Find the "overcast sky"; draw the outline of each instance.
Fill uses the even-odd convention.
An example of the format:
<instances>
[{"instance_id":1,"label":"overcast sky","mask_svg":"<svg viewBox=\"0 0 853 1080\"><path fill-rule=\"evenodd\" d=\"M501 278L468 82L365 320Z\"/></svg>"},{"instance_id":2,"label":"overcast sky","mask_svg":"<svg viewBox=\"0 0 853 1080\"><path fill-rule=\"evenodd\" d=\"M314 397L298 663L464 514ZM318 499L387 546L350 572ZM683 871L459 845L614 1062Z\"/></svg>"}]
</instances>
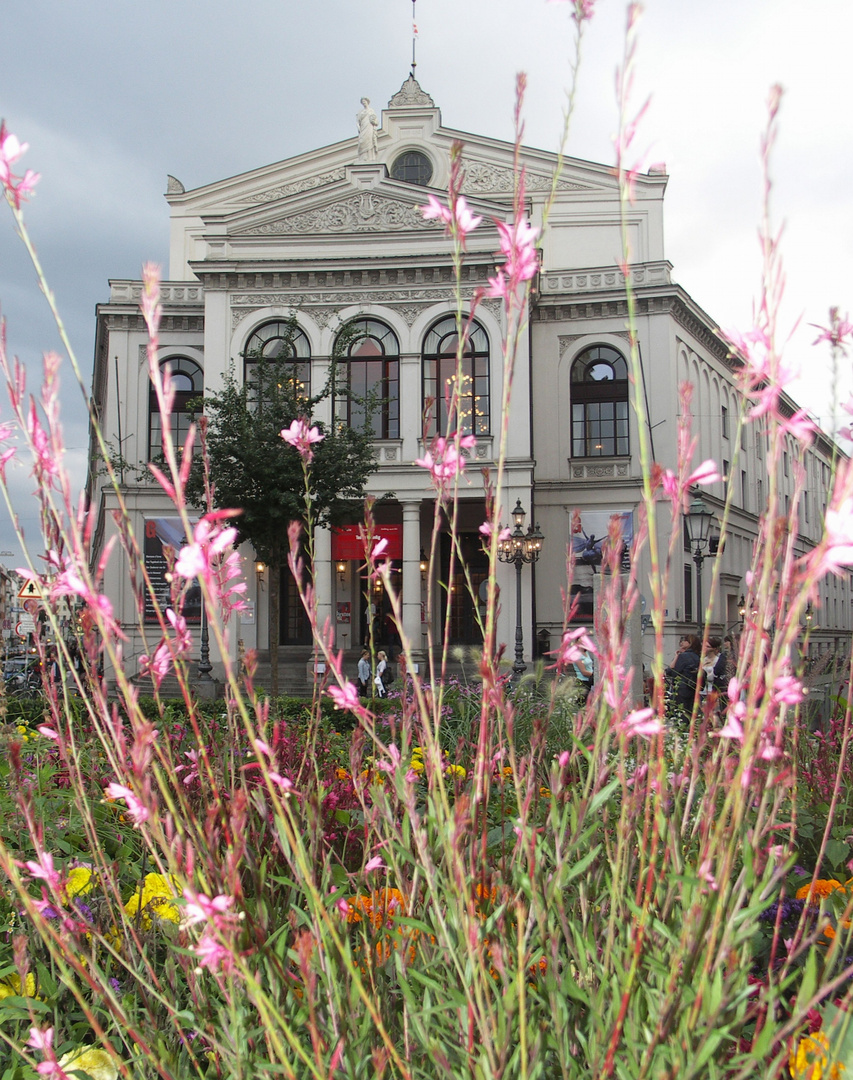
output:
<instances>
[{"instance_id":1,"label":"overcast sky","mask_svg":"<svg viewBox=\"0 0 853 1080\"><path fill-rule=\"evenodd\" d=\"M406 78L411 60L412 4L407 0L242 0L237 4L223 0L31 0L3 6L0 114L30 149L22 164L43 174L26 216L88 380L91 371L95 304L108 299L108 278L138 277L144 260L166 261L168 240L167 172L189 189L354 135L360 96L368 95L378 112ZM849 73L853 12L851 0L648 0L640 28L635 104L652 95L636 144L650 163L664 161L671 176L666 198L666 246L676 279L722 327L748 328L761 270L756 236L761 192L759 145L769 87L778 81L785 89L774 168L773 213L785 230L783 248L788 279L784 323L803 321L788 354L809 373L796 391L801 403L829 421L829 362L807 323L825 323L831 304L847 312L853 303L853 104ZM526 143L549 150L557 149L572 38L567 5L533 0L417 0L417 78L439 107L446 126L510 140L515 73L528 72ZM617 119L613 77L623 49L625 0L599 0L584 42L579 102L568 148L573 156L611 164ZM60 346L7 213L0 216L0 307L8 320L8 344L38 379L41 353ZM79 478L87 442L84 413L69 370L65 376L64 435ZM24 468L11 475L22 523L35 551L42 550L27 493L33 483ZM0 516L0 548L16 554L1 561L20 566L20 548L4 515Z\"/></svg>"}]
</instances>

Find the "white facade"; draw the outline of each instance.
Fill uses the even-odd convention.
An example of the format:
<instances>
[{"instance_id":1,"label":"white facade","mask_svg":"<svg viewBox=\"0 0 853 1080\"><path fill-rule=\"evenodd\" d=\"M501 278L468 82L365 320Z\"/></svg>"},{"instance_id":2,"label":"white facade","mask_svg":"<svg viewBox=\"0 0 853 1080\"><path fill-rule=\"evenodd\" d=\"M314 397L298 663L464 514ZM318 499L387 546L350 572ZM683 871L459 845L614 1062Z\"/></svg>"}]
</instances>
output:
<instances>
[{"instance_id":1,"label":"white facade","mask_svg":"<svg viewBox=\"0 0 853 1080\"><path fill-rule=\"evenodd\" d=\"M374 160L359 160L357 137L190 191L170 177L171 236L169 278L163 282L160 357L201 373L206 389L217 389L233 361L239 371L250 336L271 323L294 314L310 351L312 385L322 384L336 333L348 320L369 318L391 330L399 351L399 422L375 441L379 467L368 485L372 494L396 496L377 505L377 520L402 535L400 567L406 634L422 649L428 620L438 629L443 611L426 611L427 584L420 570L421 552L429 550L433 513L429 476L412 462L423 454L422 417L427 392L424 351L431 330L456 309L449 244L442 227L419 212L429 191L441 198L449 180L451 144L464 142L465 197L484 223L470 236L461 285L466 304L494 271L497 233L491 219L512 221L513 146L444 128L433 102L410 77L382 113ZM635 523L641 493L636 419L628 407L624 420L617 376L609 400L596 403L595 379L572 380L596 348L606 363L629 354L624 281L616 267L621 248L618 182L606 166L568 159L559 177L542 242L542 271L531 301L529 330L518 358L510 421L503 521L519 498L547 538L539 565L523 572L522 620L527 658L541 634L555 644L564 617L561 595L575 509L583 515L628 512ZM753 424L746 429L744 448L733 446L739 407L732 360L712 321L672 279L663 244L664 174L639 175L628 225L650 432L657 461L674 468L680 381L690 381L700 446L697 458L733 463L739 487L713 600L712 620L720 630L734 625L757 526L767 454ZM110 302L99 306L93 393L107 437L130 463L149 459L150 412L144 326L139 312L140 282L112 280ZM462 529L477 583L480 565L478 533L485 507L479 468L494 465L502 387L501 342L504 318L501 300L482 300L475 314L488 342L488 362L475 405L485 415L463 489ZM368 616L356 560L348 559L342 576L335 567L332 537L318 536L317 584L321 620L331 617L340 648L357 648ZM820 437L805 461L807 496L799 526L804 544L816 539L826 494L831 445ZM686 551L670 590L666 620L671 637L697 625L695 567ZM540 226L552 189L555 155L524 148L528 217ZM129 665L148 648L135 631L135 602L124 567L114 558L104 584L131 637L124 656ZM139 537L170 509L156 485L125 475L124 491ZM826 582L819 627L827 643L851 624L850 586L847 578ZM254 622L242 625L229 646L267 647L266 593L249 572L258 603ZM515 625L515 570L501 566L498 580L504 591L498 632L511 657ZM101 543L111 531L112 493L94 484ZM453 629L460 644L476 644L471 612L459 607ZM285 596L282 644L299 645L298 617ZM440 582L447 559L438 550L427 572ZM722 509L721 484L706 497L713 510ZM709 596L713 559L704 565L704 598ZM793 445L790 475L782 478L783 490L793 495ZM634 662L642 663L640 631Z\"/></svg>"}]
</instances>

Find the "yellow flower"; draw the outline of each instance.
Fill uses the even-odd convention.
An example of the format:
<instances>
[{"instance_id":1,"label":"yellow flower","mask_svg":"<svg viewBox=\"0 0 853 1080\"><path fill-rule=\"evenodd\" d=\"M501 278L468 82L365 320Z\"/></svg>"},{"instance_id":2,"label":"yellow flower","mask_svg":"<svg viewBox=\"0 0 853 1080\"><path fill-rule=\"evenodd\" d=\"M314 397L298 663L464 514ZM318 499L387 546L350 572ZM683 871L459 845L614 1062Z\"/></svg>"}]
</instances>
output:
<instances>
[{"instance_id":1,"label":"yellow flower","mask_svg":"<svg viewBox=\"0 0 853 1080\"><path fill-rule=\"evenodd\" d=\"M450 764L445 769L445 775L454 778L465 779L467 775L465 768L457 764Z\"/></svg>"},{"instance_id":2,"label":"yellow flower","mask_svg":"<svg viewBox=\"0 0 853 1080\"><path fill-rule=\"evenodd\" d=\"M70 870L66 884L66 891L68 896L84 895L91 892L94 883L91 869L87 867L81 866Z\"/></svg>"},{"instance_id":3,"label":"yellow flower","mask_svg":"<svg viewBox=\"0 0 853 1080\"><path fill-rule=\"evenodd\" d=\"M410 768L415 772L419 774L423 773L425 769L424 763L420 757L413 756L410 763Z\"/></svg>"},{"instance_id":4,"label":"yellow flower","mask_svg":"<svg viewBox=\"0 0 853 1080\"><path fill-rule=\"evenodd\" d=\"M11 996L26 997L36 997L36 981L33 973L27 973L22 991L20 976L16 974L10 975L4 980L0 981L0 1000Z\"/></svg>"},{"instance_id":5,"label":"yellow flower","mask_svg":"<svg viewBox=\"0 0 853 1080\"><path fill-rule=\"evenodd\" d=\"M795 1050L791 1051L789 1059L789 1069L792 1077L796 1080L841 1080L841 1071L846 1067L842 1064L829 1064L828 1055L829 1044L827 1036L822 1030L800 1039Z\"/></svg>"},{"instance_id":6,"label":"yellow flower","mask_svg":"<svg viewBox=\"0 0 853 1080\"><path fill-rule=\"evenodd\" d=\"M812 902L817 898L822 899L827 897L833 892L844 887L840 882L834 879L819 879L814 882L804 886L799 889L796 894L796 899L806 899Z\"/></svg>"},{"instance_id":7,"label":"yellow flower","mask_svg":"<svg viewBox=\"0 0 853 1080\"><path fill-rule=\"evenodd\" d=\"M342 781L350 778L349 772L345 769L341 767L337 767L335 770L335 774L337 779Z\"/></svg>"},{"instance_id":8,"label":"yellow flower","mask_svg":"<svg viewBox=\"0 0 853 1080\"><path fill-rule=\"evenodd\" d=\"M118 1070L109 1055L101 1049L84 1047L67 1053L60 1059L59 1064L63 1070L78 1070L84 1073L94 1080L117 1080Z\"/></svg>"},{"instance_id":9,"label":"yellow flower","mask_svg":"<svg viewBox=\"0 0 853 1080\"><path fill-rule=\"evenodd\" d=\"M551 790L545 786L541 786L539 789L540 796L547 799L551 798Z\"/></svg>"},{"instance_id":10,"label":"yellow flower","mask_svg":"<svg viewBox=\"0 0 853 1080\"><path fill-rule=\"evenodd\" d=\"M146 874L141 892L137 889L125 905L125 910L128 915L135 916L138 911L142 910L142 925L145 930L151 927L151 914L162 920L167 920L177 924L180 920L180 911L172 901L178 891L178 881L171 875L166 876L156 873Z\"/></svg>"}]
</instances>

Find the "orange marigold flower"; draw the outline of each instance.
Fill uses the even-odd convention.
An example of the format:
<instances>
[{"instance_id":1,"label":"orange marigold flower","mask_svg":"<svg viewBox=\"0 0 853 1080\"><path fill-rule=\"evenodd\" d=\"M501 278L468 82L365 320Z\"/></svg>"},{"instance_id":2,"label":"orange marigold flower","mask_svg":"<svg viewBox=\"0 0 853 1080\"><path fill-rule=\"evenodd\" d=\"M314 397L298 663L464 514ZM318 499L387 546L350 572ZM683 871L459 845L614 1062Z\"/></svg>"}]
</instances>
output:
<instances>
[{"instance_id":1,"label":"orange marigold flower","mask_svg":"<svg viewBox=\"0 0 853 1080\"><path fill-rule=\"evenodd\" d=\"M804 886L797 891L796 895L796 899L804 899L812 901L816 898L822 899L827 897L835 891L844 887L840 882L834 879L819 879L814 882Z\"/></svg>"},{"instance_id":2,"label":"orange marigold flower","mask_svg":"<svg viewBox=\"0 0 853 1080\"><path fill-rule=\"evenodd\" d=\"M337 767L335 770L335 775L338 780L345 780L350 778L349 772L345 769L341 767Z\"/></svg>"},{"instance_id":3,"label":"orange marigold flower","mask_svg":"<svg viewBox=\"0 0 853 1080\"><path fill-rule=\"evenodd\" d=\"M791 1051L789 1058L789 1067L791 1075L796 1080L841 1080L841 1073L844 1068L843 1064L829 1064L829 1041L825 1033L820 1030L800 1039L795 1049Z\"/></svg>"},{"instance_id":4,"label":"orange marigold flower","mask_svg":"<svg viewBox=\"0 0 853 1080\"><path fill-rule=\"evenodd\" d=\"M384 887L375 890L370 894L360 894L347 900L348 910L347 919L348 923L360 923L364 917L376 927L380 927L392 920L395 914L406 915L407 907L404 896L398 889Z\"/></svg>"}]
</instances>

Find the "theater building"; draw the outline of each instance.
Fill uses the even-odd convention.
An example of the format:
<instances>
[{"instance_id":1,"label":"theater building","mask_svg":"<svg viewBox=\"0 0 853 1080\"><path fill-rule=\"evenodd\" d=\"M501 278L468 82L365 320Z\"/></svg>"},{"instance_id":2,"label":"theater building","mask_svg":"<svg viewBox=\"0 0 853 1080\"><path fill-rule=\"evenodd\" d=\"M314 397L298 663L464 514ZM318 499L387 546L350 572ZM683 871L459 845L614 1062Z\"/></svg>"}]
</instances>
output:
<instances>
[{"instance_id":1,"label":"theater building","mask_svg":"<svg viewBox=\"0 0 853 1080\"><path fill-rule=\"evenodd\" d=\"M384 403L371 416L378 467L368 483L402 596L404 632L423 650L429 625L438 633L449 610L453 644L478 645L474 607L483 603L487 566L478 529L486 516L481 469L495 467L501 425L503 306L498 298L477 305L460 391L466 430L477 436L461 489L461 545L474 596L459 573L449 581L450 547L446 531L431 552L434 507L429 474L413 462L424 454L424 403L441 399L456 370L456 293L449 241L441 224L421 214L427 195L446 193L453 142L464 143L464 196L484 222L470 237L460 283L464 310L496 269L497 221L513 221L513 145L445 127L433 99L410 76L373 123L370 105L342 110L341 130L354 133L340 142L190 190L170 176L166 196L171 212L170 262L163 286L159 362L170 365L177 394L171 430L180 440L189 422L184 405L196 394L219 387L230 367L245 374L248 354L276 354L291 315L299 329L288 345L302 380L321 386L341 327L356 322L359 335L344 361L346 379L356 393L372 393ZM552 201L541 243L541 264L516 365L506 451L505 522L518 499L545 536L539 564L522 572L521 616L526 660L560 638L568 546L580 554L574 582L583 619L592 615L597 568L594 552L611 515L621 514L627 538L637 527L640 481L637 421L629 402L627 308L618 260L622 246L618 184L609 166L567 158L555 182L556 155L525 147L527 218L538 227ZM713 458L735 476L735 501L724 551L698 566L687 549L671 584L666 623L670 640L697 624L699 595L712 598L715 627L735 628L760 510L767 490L765 436L752 424L736 436L739 408L733 360L713 321L676 282L663 243L664 171L639 176L627 223L649 433L657 461L674 468L680 382L691 381L700 459ZM107 437L128 462L147 461L160 448L160 415L149 385L139 281L112 280L109 302L98 305L93 397ZM363 555L353 528L317 533L315 578L321 621L330 618L339 648L357 649L371 620L384 634L388 601L363 579ZM154 577L162 571L162 544L180 544L172 510L156 483L124 474L123 493ZM832 446L820 436L806 459L807 490L796 525L804 547L818 538ZM268 585L245 551L253 608L234 630L230 647L268 649ZM145 651L136 626L136 601L125 569L114 554L104 584L127 631L126 664ZM849 580L828 581L818 622L826 648L851 624ZM307 657L310 638L292 582L282 581L281 642L286 656ZM511 660L517 613L515 568L497 568L502 594L498 631ZM115 496L93 470L90 482L101 547L111 534ZM791 442L780 479L784 497L793 499L797 448ZM329 401L323 421L364 419ZM708 508L719 513L724 495L722 483L703 493ZM637 610L634 661L642 665L643 619ZM447 418L439 407L433 429L445 434ZM714 558L721 564L712 590Z\"/></svg>"}]
</instances>

